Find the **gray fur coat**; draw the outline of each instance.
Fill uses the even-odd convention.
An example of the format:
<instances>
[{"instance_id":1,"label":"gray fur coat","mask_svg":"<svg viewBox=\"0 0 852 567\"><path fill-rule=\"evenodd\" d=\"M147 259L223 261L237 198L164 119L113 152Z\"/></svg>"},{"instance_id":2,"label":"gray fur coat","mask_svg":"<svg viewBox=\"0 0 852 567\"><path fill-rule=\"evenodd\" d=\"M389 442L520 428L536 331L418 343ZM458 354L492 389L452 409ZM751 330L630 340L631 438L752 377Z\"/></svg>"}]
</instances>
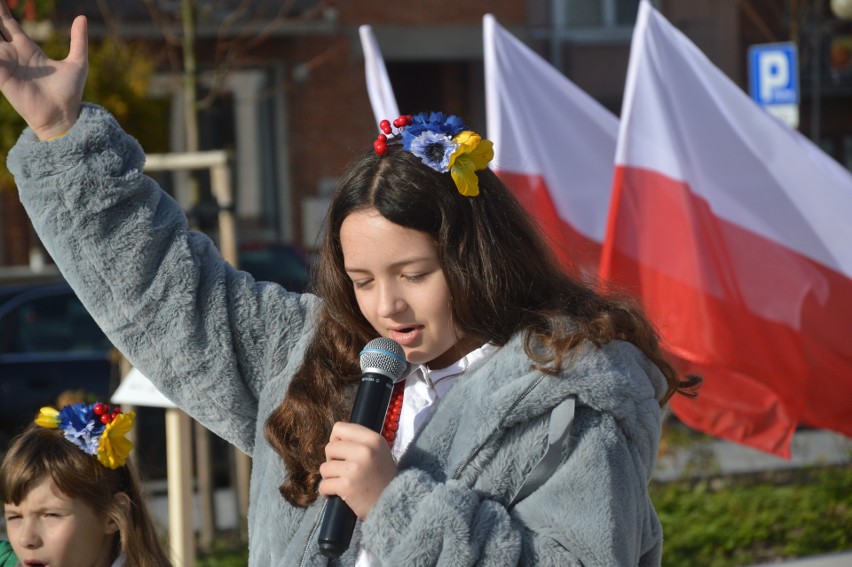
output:
<instances>
[{"instance_id":1,"label":"gray fur coat","mask_svg":"<svg viewBox=\"0 0 852 567\"><path fill-rule=\"evenodd\" d=\"M315 330L318 297L291 293L273 284L258 282L225 263L208 237L188 230L184 212L150 179L143 175L144 153L102 108L85 104L79 121L64 138L42 143L27 129L9 155L8 164L15 176L21 198L43 243L79 296L114 344L172 400L205 426L253 456L249 527L251 566L327 565L318 551L315 534L323 499L306 509L292 507L277 493L286 469L263 437L266 416L279 404ZM372 552L375 566L659 565L663 534L646 489L655 466L662 412L657 401L666 388L662 374L632 345L616 341L601 349L585 347L559 377L547 376L532 370L519 336L461 377L399 462L399 472L355 534L350 548L339 560L340 565L354 565L359 542ZM577 399L570 449L548 481L516 505L506 505L546 449L549 411L571 395Z\"/></svg>"}]
</instances>

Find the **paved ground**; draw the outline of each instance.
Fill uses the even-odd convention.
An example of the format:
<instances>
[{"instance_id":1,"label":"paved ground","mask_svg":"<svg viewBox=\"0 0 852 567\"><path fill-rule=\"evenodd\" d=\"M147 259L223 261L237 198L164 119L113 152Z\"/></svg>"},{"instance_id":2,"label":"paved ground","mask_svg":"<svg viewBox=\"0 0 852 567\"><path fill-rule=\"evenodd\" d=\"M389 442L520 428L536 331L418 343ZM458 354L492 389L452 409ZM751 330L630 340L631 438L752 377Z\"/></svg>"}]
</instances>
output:
<instances>
[{"instance_id":1,"label":"paved ground","mask_svg":"<svg viewBox=\"0 0 852 567\"><path fill-rule=\"evenodd\" d=\"M796 468L813 465L837 465L852 462L852 439L837 433L821 430L804 430L796 433L791 444L791 459L787 460L740 445L723 441L714 441L704 445L697 446L688 451L680 451L673 455L665 455L659 459L654 478L663 481L672 480L686 476L709 474L732 474Z\"/></svg>"},{"instance_id":2,"label":"paved ground","mask_svg":"<svg viewBox=\"0 0 852 567\"><path fill-rule=\"evenodd\" d=\"M766 563L750 567L758 567L781 566L788 567L852 567L852 552L833 554L773 563Z\"/></svg>"}]
</instances>

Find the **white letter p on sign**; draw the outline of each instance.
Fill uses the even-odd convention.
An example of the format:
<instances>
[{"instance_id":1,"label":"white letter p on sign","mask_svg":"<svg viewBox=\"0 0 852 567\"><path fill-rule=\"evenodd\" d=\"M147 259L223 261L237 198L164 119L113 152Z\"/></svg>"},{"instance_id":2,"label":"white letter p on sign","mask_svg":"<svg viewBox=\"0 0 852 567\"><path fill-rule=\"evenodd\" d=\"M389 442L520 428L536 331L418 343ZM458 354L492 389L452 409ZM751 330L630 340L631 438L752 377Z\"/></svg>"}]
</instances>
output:
<instances>
[{"instance_id":1,"label":"white letter p on sign","mask_svg":"<svg viewBox=\"0 0 852 567\"><path fill-rule=\"evenodd\" d=\"M777 89L786 87L790 79L790 72L788 59L781 52L767 52L761 54L759 60L760 90L761 99L765 101L771 101L773 98L773 92Z\"/></svg>"}]
</instances>

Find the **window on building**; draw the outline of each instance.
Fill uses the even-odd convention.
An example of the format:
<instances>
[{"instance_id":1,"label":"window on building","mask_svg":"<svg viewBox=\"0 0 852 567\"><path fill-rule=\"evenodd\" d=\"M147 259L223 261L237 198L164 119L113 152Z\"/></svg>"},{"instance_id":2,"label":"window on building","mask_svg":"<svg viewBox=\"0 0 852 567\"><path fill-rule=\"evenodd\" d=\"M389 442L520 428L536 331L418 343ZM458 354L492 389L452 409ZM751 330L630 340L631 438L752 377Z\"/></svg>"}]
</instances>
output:
<instances>
[{"instance_id":1,"label":"window on building","mask_svg":"<svg viewBox=\"0 0 852 567\"><path fill-rule=\"evenodd\" d=\"M566 67L570 66L570 60L586 47L603 45L609 48L620 49L629 46L639 7L639 0L530 0L530 27L527 39L531 47L546 58L554 67L567 74ZM653 5L657 6L661 0L650 0Z\"/></svg>"},{"instance_id":2,"label":"window on building","mask_svg":"<svg viewBox=\"0 0 852 567\"><path fill-rule=\"evenodd\" d=\"M561 4L561 6L554 6L554 14L562 14L561 22L565 28L613 28L634 25L638 9L638 0L554 0L554 4Z\"/></svg>"}]
</instances>

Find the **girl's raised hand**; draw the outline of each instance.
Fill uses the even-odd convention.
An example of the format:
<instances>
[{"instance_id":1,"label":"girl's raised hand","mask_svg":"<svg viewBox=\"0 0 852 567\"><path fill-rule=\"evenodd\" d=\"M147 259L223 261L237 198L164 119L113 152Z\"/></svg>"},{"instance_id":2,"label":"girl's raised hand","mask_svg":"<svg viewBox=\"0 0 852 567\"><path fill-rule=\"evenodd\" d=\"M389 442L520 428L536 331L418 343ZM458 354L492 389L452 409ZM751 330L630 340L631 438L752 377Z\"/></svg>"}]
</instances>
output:
<instances>
[{"instance_id":1,"label":"girl's raised hand","mask_svg":"<svg viewBox=\"0 0 852 567\"><path fill-rule=\"evenodd\" d=\"M77 121L82 101L82 93L88 69L87 22L85 16L78 16L72 24L69 56L60 61L49 59L39 47L22 29L9 10L5 0L0 0L0 73L0 91L42 141L63 134Z\"/></svg>"},{"instance_id":2,"label":"girl's raised hand","mask_svg":"<svg viewBox=\"0 0 852 567\"><path fill-rule=\"evenodd\" d=\"M397 469L386 440L382 436L366 427L351 423L339 422L334 425L330 440L325 449L327 461L320 466L320 473L323 478L319 486L319 493L326 496L339 495L360 519L365 519L385 488L397 474Z\"/></svg>"}]
</instances>

